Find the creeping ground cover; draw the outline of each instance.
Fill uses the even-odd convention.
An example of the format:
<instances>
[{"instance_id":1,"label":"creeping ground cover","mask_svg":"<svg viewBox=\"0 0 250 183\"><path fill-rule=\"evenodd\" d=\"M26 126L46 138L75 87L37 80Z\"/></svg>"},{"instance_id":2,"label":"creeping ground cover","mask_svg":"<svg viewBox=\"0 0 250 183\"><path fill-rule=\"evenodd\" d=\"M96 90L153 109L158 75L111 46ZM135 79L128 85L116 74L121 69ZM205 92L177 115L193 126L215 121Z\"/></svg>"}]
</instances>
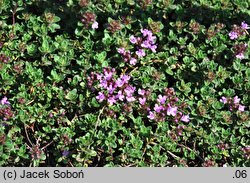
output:
<instances>
[{"instance_id":1,"label":"creeping ground cover","mask_svg":"<svg viewBox=\"0 0 250 183\"><path fill-rule=\"evenodd\" d=\"M0 166L37 166L122 167L202 167L250 166L250 63L249 59L250 35L250 2L246 0L196 0L192 1L182 0L0 0Z\"/></svg>"}]
</instances>

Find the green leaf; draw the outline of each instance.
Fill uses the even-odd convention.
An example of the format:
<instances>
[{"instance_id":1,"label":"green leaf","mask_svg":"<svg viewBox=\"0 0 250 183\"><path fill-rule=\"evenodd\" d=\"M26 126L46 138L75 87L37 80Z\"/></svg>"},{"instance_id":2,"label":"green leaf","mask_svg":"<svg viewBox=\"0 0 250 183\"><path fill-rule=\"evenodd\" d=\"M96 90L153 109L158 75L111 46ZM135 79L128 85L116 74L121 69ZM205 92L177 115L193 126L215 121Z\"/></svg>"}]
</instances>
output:
<instances>
[{"instance_id":1,"label":"green leaf","mask_svg":"<svg viewBox=\"0 0 250 183\"><path fill-rule=\"evenodd\" d=\"M69 100L74 101L76 100L78 96L77 91L77 89L72 89L74 90L69 91L65 97L65 98Z\"/></svg>"},{"instance_id":2,"label":"green leaf","mask_svg":"<svg viewBox=\"0 0 250 183\"><path fill-rule=\"evenodd\" d=\"M63 76L58 74L56 70L52 70L51 72L52 80L56 81L54 82L59 82L65 78Z\"/></svg>"},{"instance_id":3,"label":"green leaf","mask_svg":"<svg viewBox=\"0 0 250 183\"><path fill-rule=\"evenodd\" d=\"M97 56L93 57L99 62L102 63L105 59L107 54L106 51L104 51L102 52L95 55Z\"/></svg>"},{"instance_id":4,"label":"green leaf","mask_svg":"<svg viewBox=\"0 0 250 183\"><path fill-rule=\"evenodd\" d=\"M27 51L29 55L34 55L36 53L37 49L36 45L32 44L27 46Z\"/></svg>"},{"instance_id":5,"label":"green leaf","mask_svg":"<svg viewBox=\"0 0 250 183\"><path fill-rule=\"evenodd\" d=\"M171 75L175 74L174 73L171 68L172 67L167 67L165 71L167 74Z\"/></svg>"},{"instance_id":6,"label":"green leaf","mask_svg":"<svg viewBox=\"0 0 250 183\"><path fill-rule=\"evenodd\" d=\"M42 41L42 45L43 46L39 47L39 50L43 53L48 53L50 50L49 43L47 39L45 38L43 38Z\"/></svg>"}]
</instances>

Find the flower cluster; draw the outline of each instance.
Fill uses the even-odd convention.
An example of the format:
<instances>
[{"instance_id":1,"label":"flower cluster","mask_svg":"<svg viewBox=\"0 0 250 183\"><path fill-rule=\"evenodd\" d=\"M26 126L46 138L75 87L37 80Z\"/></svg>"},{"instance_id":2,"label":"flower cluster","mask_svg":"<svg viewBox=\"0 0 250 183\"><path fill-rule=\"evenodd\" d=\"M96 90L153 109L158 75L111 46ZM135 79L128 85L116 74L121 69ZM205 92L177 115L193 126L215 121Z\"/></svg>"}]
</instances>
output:
<instances>
[{"instance_id":1,"label":"flower cluster","mask_svg":"<svg viewBox=\"0 0 250 183\"><path fill-rule=\"evenodd\" d=\"M7 63L10 59L10 58L3 54L0 54L0 62Z\"/></svg>"},{"instance_id":2,"label":"flower cluster","mask_svg":"<svg viewBox=\"0 0 250 183\"><path fill-rule=\"evenodd\" d=\"M234 48L233 46L236 56L236 58L243 59L245 58L244 54L247 50L248 47L247 44L243 43L238 44L234 45Z\"/></svg>"},{"instance_id":3,"label":"flower cluster","mask_svg":"<svg viewBox=\"0 0 250 183\"><path fill-rule=\"evenodd\" d=\"M123 59L125 62L129 62L131 65L135 65L137 61L137 59L136 58L131 56L131 52L129 50L127 51L126 52L125 48L120 48L118 49L118 53L120 53L122 55Z\"/></svg>"},{"instance_id":4,"label":"flower cluster","mask_svg":"<svg viewBox=\"0 0 250 183\"><path fill-rule=\"evenodd\" d=\"M65 145L67 145L71 143L72 141L72 140L68 135L64 134L62 137L62 139Z\"/></svg>"},{"instance_id":5,"label":"flower cluster","mask_svg":"<svg viewBox=\"0 0 250 183\"><path fill-rule=\"evenodd\" d=\"M88 88L90 88L93 93L95 91L95 87L94 89L93 85L96 78L96 74L93 72L91 72L90 75L87 76L87 82L88 80L87 84Z\"/></svg>"},{"instance_id":6,"label":"flower cluster","mask_svg":"<svg viewBox=\"0 0 250 183\"><path fill-rule=\"evenodd\" d=\"M154 106L153 110L149 110L148 112L148 116L147 117L152 120L160 121L164 121L167 116L172 116L175 122L183 121L184 122L189 122L189 116L188 114L186 115L182 112L186 106L186 104L185 103L181 103L179 106L178 103L179 99L175 96L175 93L173 88L167 88L165 91L165 95L158 95L157 101Z\"/></svg>"},{"instance_id":7,"label":"flower cluster","mask_svg":"<svg viewBox=\"0 0 250 183\"><path fill-rule=\"evenodd\" d=\"M189 28L194 34L198 34L200 32L201 26L198 22L192 21L194 22L190 22L189 27Z\"/></svg>"},{"instance_id":8,"label":"flower cluster","mask_svg":"<svg viewBox=\"0 0 250 183\"><path fill-rule=\"evenodd\" d=\"M247 147L241 148L241 149L243 153L245 158L248 159L250 159L250 146L245 146Z\"/></svg>"},{"instance_id":9,"label":"flower cluster","mask_svg":"<svg viewBox=\"0 0 250 183\"><path fill-rule=\"evenodd\" d=\"M155 44L156 40L156 36L153 36L153 34L150 30L146 29L141 29L141 33L143 34L143 37L135 37L133 34L130 38L130 41L131 43L137 45L138 47L138 51L137 49L136 54L139 56L137 57L142 57L141 54L137 54L143 51L140 51L144 48L149 49L153 52L156 52L157 45Z\"/></svg>"},{"instance_id":10,"label":"flower cluster","mask_svg":"<svg viewBox=\"0 0 250 183\"><path fill-rule=\"evenodd\" d=\"M66 157L70 155L70 151L66 150L65 149L62 153L62 156L65 157Z\"/></svg>"},{"instance_id":11,"label":"flower cluster","mask_svg":"<svg viewBox=\"0 0 250 183\"><path fill-rule=\"evenodd\" d=\"M247 33L247 29L249 29L248 23L247 25L245 22L242 22L241 25L242 26L234 25L233 29L229 34L230 39L234 40L246 34ZM236 58L240 59L244 59L245 58L244 54L246 51L248 46L246 45L248 44L243 43L239 43L234 46L234 50Z\"/></svg>"},{"instance_id":12,"label":"flower cluster","mask_svg":"<svg viewBox=\"0 0 250 183\"><path fill-rule=\"evenodd\" d=\"M31 147L28 146L29 151L30 149L30 153L33 161L34 160L40 159L43 152L43 150L41 150L39 145L34 145Z\"/></svg>"},{"instance_id":13,"label":"flower cluster","mask_svg":"<svg viewBox=\"0 0 250 183\"><path fill-rule=\"evenodd\" d=\"M87 7L89 3L89 1L87 0L80 0L79 3L80 6L83 7Z\"/></svg>"},{"instance_id":14,"label":"flower cluster","mask_svg":"<svg viewBox=\"0 0 250 183\"><path fill-rule=\"evenodd\" d=\"M202 164L203 167L215 167L216 166L216 162L215 161L210 159L206 159Z\"/></svg>"},{"instance_id":15,"label":"flower cluster","mask_svg":"<svg viewBox=\"0 0 250 183\"><path fill-rule=\"evenodd\" d=\"M115 74L116 72L114 68L104 68L103 73L100 74L96 74L96 77L99 82L99 86L103 91L99 91L98 96L96 96L96 99L100 102L104 102L102 101L107 100L108 104L111 105L115 104L118 101L123 101L132 102L136 100L134 96L133 95L136 89L136 88L129 84L130 76L123 74L117 79L115 79Z\"/></svg>"},{"instance_id":16,"label":"flower cluster","mask_svg":"<svg viewBox=\"0 0 250 183\"><path fill-rule=\"evenodd\" d=\"M242 112L244 111L245 107L246 106L241 105L240 102L241 99L237 96L233 97L234 98L226 97L223 96L220 100L220 102L225 103L223 104L228 104L230 111L237 110L241 111Z\"/></svg>"},{"instance_id":17,"label":"flower cluster","mask_svg":"<svg viewBox=\"0 0 250 183\"><path fill-rule=\"evenodd\" d=\"M183 131L186 127L187 126L179 125L175 128L175 131L176 135L181 136L182 136L183 132Z\"/></svg>"},{"instance_id":18,"label":"flower cluster","mask_svg":"<svg viewBox=\"0 0 250 183\"><path fill-rule=\"evenodd\" d=\"M248 23L247 25L245 22L242 22L241 25L242 26L234 25L232 30L229 34L230 39L234 40L235 39L239 38L239 37L244 35L246 34L246 30L249 29Z\"/></svg>"},{"instance_id":19,"label":"flower cluster","mask_svg":"<svg viewBox=\"0 0 250 183\"><path fill-rule=\"evenodd\" d=\"M3 97L0 102L0 117L5 121L11 118L12 116L13 118L13 112L11 108L10 104L7 98L8 97Z\"/></svg>"},{"instance_id":20,"label":"flower cluster","mask_svg":"<svg viewBox=\"0 0 250 183\"><path fill-rule=\"evenodd\" d=\"M155 44L156 40L156 38L150 30L146 29L141 29L142 37L136 37L133 35L129 37L130 42L136 46L135 56L132 56L130 50L126 51L125 48L120 48L118 49L118 53L120 53L123 58L123 59L125 62L129 62L131 65L135 65L137 61L138 58L141 58L146 56L145 49L149 49L153 52L156 52L157 45Z\"/></svg>"},{"instance_id":21,"label":"flower cluster","mask_svg":"<svg viewBox=\"0 0 250 183\"><path fill-rule=\"evenodd\" d=\"M221 143L218 144L217 147L222 150L225 150L229 148L229 146L226 142L226 144L221 142Z\"/></svg>"},{"instance_id":22,"label":"flower cluster","mask_svg":"<svg viewBox=\"0 0 250 183\"><path fill-rule=\"evenodd\" d=\"M90 12L87 12L83 14L83 18L81 20L85 27L88 28L91 24L92 29L97 29L98 27L98 22L96 20L96 16L95 14Z\"/></svg>"},{"instance_id":23,"label":"flower cluster","mask_svg":"<svg viewBox=\"0 0 250 183\"><path fill-rule=\"evenodd\" d=\"M116 20L111 20L108 25L107 30L108 30L113 33L114 33L122 29L120 21Z\"/></svg>"},{"instance_id":24,"label":"flower cluster","mask_svg":"<svg viewBox=\"0 0 250 183\"><path fill-rule=\"evenodd\" d=\"M0 144L3 145L5 144L6 140L6 135L5 134L1 134L0 137Z\"/></svg>"},{"instance_id":25,"label":"flower cluster","mask_svg":"<svg viewBox=\"0 0 250 183\"><path fill-rule=\"evenodd\" d=\"M223 27L224 29L225 25L221 23L217 23L212 25L208 28L207 33L208 39L210 39L220 32L222 29Z\"/></svg>"},{"instance_id":26,"label":"flower cluster","mask_svg":"<svg viewBox=\"0 0 250 183\"><path fill-rule=\"evenodd\" d=\"M148 6L152 5L153 1L154 0L140 0L139 3L140 1L140 6L145 10Z\"/></svg>"}]
</instances>

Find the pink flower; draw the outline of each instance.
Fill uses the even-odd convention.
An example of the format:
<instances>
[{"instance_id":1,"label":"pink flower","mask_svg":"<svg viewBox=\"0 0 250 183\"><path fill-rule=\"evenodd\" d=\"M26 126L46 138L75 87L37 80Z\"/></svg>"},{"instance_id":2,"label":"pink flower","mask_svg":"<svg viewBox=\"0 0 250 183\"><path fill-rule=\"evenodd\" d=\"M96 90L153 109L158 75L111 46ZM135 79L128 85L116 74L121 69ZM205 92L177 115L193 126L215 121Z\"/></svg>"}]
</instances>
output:
<instances>
[{"instance_id":1,"label":"pink flower","mask_svg":"<svg viewBox=\"0 0 250 183\"><path fill-rule=\"evenodd\" d=\"M118 48L118 53L123 54L125 53L125 48Z\"/></svg>"},{"instance_id":2,"label":"pink flower","mask_svg":"<svg viewBox=\"0 0 250 183\"><path fill-rule=\"evenodd\" d=\"M145 94L145 90L141 89L139 89L138 92L138 94L143 96Z\"/></svg>"},{"instance_id":3,"label":"pink flower","mask_svg":"<svg viewBox=\"0 0 250 183\"><path fill-rule=\"evenodd\" d=\"M189 122L189 115L184 115L181 117L181 121L185 122Z\"/></svg>"},{"instance_id":4,"label":"pink flower","mask_svg":"<svg viewBox=\"0 0 250 183\"><path fill-rule=\"evenodd\" d=\"M156 51L157 46L155 45L153 45L150 47L151 51L155 53Z\"/></svg>"},{"instance_id":5,"label":"pink flower","mask_svg":"<svg viewBox=\"0 0 250 183\"><path fill-rule=\"evenodd\" d=\"M105 72L104 75L105 73L104 77L106 80L110 80L112 78L113 74L112 72Z\"/></svg>"},{"instance_id":6,"label":"pink flower","mask_svg":"<svg viewBox=\"0 0 250 183\"><path fill-rule=\"evenodd\" d=\"M96 74L98 80L101 80L103 76L102 74Z\"/></svg>"},{"instance_id":7,"label":"pink flower","mask_svg":"<svg viewBox=\"0 0 250 183\"><path fill-rule=\"evenodd\" d=\"M152 36L152 32L150 30L146 29L141 29L141 32L145 38L147 36Z\"/></svg>"},{"instance_id":8,"label":"pink flower","mask_svg":"<svg viewBox=\"0 0 250 183\"><path fill-rule=\"evenodd\" d=\"M225 105L227 102L227 98L223 96L220 100L220 102L224 103Z\"/></svg>"},{"instance_id":9,"label":"pink flower","mask_svg":"<svg viewBox=\"0 0 250 183\"><path fill-rule=\"evenodd\" d=\"M135 87L133 87L129 85L130 86L128 86L124 89L124 93L125 92L127 96L131 96L134 92L135 91Z\"/></svg>"},{"instance_id":10,"label":"pink flower","mask_svg":"<svg viewBox=\"0 0 250 183\"><path fill-rule=\"evenodd\" d=\"M151 45L148 40L146 40L142 42L141 47L145 48L149 48Z\"/></svg>"},{"instance_id":11,"label":"pink flower","mask_svg":"<svg viewBox=\"0 0 250 183\"><path fill-rule=\"evenodd\" d=\"M130 64L133 65L135 65L137 61L135 58L131 58L130 60Z\"/></svg>"},{"instance_id":12,"label":"pink flower","mask_svg":"<svg viewBox=\"0 0 250 183\"><path fill-rule=\"evenodd\" d=\"M229 33L230 39L234 40L232 39L237 39L238 38L238 34L236 32L232 31Z\"/></svg>"},{"instance_id":13,"label":"pink flower","mask_svg":"<svg viewBox=\"0 0 250 183\"><path fill-rule=\"evenodd\" d=\"M245 23L245 22L244 20L241 24L241 28L245 30L248 29L249 29L249 25Z\"/></svg>"},{"instance_id":14,"label":"pink flower","mask_svg":"<svg viewBox=\"0 0 250 183\"><path fill-rule=\"evenodd\" d=\"M244 111L245 107L246 106L240 105L239 104L238 110L242 112Z\"/></svg>"},{"instance_id":15,"label":"pink flower","mask_svg":"<svg viewBox=\"0 0 250 183\"><path fill-rule=\"evenodd\" d=\"M98 96L96 96L96 99L100 102L101 102L105 99L105 95L101 92L100 93L99 91Z\"/></svg>"},{"instance_id":16,"label":"pink flower","mask_svg":"<svg viewBox=\"0 0 250 183\"><path fill-rule=\"evenodd\" d=\"M102 80L101 82L100 80L100 87L105 88L107 88L107 84L108 84L106 80Z\"/></svg>"},{"instance_id":17,"label":"pink flower","mask_svg":"<svg viewBox=\"0 0 250 183\"><path fill-rule=\"evenodd\" d=\"M116 101L114 96L108 98L108 103L111 105L113 105Z\"/></svg>"},{"instance_id":18,"label":"pink flower","mask_svg":"<svg viewBox=\"0 0 250 183\"><path fill-rule=\"evenodd\" d=\"M138 57L144 57L146 55L144 51L145 50L139 49L140 50L136 51L136 55L138 55Z\"/></svg>"},{"instance_id":19,"label":"pink flower","mask_svg":"<svg viewBox=\"0 0 250 183\"><path fill-rule=\"evenodd\" d=\"M234 104L238 104L239 103L241 99L239 98L237 97L239 96L235 96L234 99Z\"/></svg>"},{"instance_id":20,"label":"pink flower","mask_svg":"<svg viewBox=\"0 0 250 183\"><path fill-rule=\"evenodd\" d=\"M98 27L98 22L95 21L92 25L92 29L97 29Z\"/></svg>"},{"instance_id":21,"label":"pink flower","mask_svg":"<svg viewBox=\"0 0 250 183\"><path fill-rule=\"evenodd\" d=\"M124 83L128 83L128 81L129 81L131 77L127 75L122 75L121 78L124 82Z\"/></svg>"},{"instance_id":22,"label":"pink flower","mask_svg":"<svg viewBox=\"0 0 250 183\"><path fill-rule=\"evenodd\" d=\"M245 58L244 54L242 53L240 53L236 55L236 59L237 58L241 60Z\"/></svg>"},{"instance_id":23,"label":"pink flower","mask_svg":"<svg viewBox=\"0 0 250 183\"><path fill-rule=\"evenodd\" d=\"M169 104L167 110L167 115L177 116L176 115L177 111L177 107L171 107Z\"/></svg>"},{"instance_id":24,"label":"pink flower","mask_svg":"<svg viewBox=\"0 0 250 183\"><path fill-rule=\"evenodd\" d=\"M3 105L10 104L6 96L5 97L4 96L0 102L2 106Z\"/></svg>"},{"instance_id":25,"label":"pink flower","mask_svg":"<svg viewBox=\"0 0 250 183\"><path fill-rule=\"evenodd\" d=\"M158 95L158 97L157 101L162 104L164 104L166 101L167 97L166 96Z\"/></svg>"},{"instance_id":26,"label":"pink flower","mask_svg":"<svg viewBox=\"0 0 250 183\"><path fill-rule=\"evenodd\" d=\"M132 44L136 44L137 42L137 40L135 36L133 34L132 37L131 35L129 39Z\"/></svg>"},{"instance_id":27,"label":"pink flower","mask_svg":"<svg viewBox=\"0 0 250 183\"><path fill-rule=\"evenodd\" d=\"M108 93L111 94L115 91L116 88L111 85L113 84L110 84L107 88Z\"/></svg>"},{"instance_id":28,"label":"pink flower","mask_svg":"<svg viewBox=\"0 0 250 183\"><path fill-rule=\"evenodd\" d=\"M158 113L160 113L160 112L163 108L164 107L157 105L159 104L155 104L154 110Z\"/></svg>"},{"instance_id":29,"label":"pink flower","mask_svg":"<svg viewBox=\"0 0 250 183\"><path fill-rule=\"evenodd\" d=\"M147 117L152 120L156 117L155 116L153 112L151 111L149 111L149 115Z\"/></svg>"},{"instance_id":30,"label":"pink flower","mask_svg":"<svg viewBox=\"0 0 250 183\"><path fill-rule=\"evenodd\" d=\"M154 44L156 39L156 36L153 36L152 32L149 36L148 34L147 40L152 44Z\"/></svg>"},{"instance_id":31,"label":"pink flower","mask_svg":"<svg viewBox=\"0 0 250 183\"><path fill-rule=\"evenodd\" d=\"M122 93L122 91L119 91L117 95L116 94L116 98L117 98L121 101L123 101L125 97Z\"/></svg>"},{"instance_id":32,"label":"pink flower","mask_svg":"<svg viewBox=\"0 0 250 183\"><path fill-rule=\"evenodd\" d=\"M133 96L126 96L126 98L128 102L132 102L136 100Z\"/></svg>"},{"instance_id":33,"label":"pink flower","mask_svg":"<svg viewBox=\"0 0 250 183\"><path fill-rule=\"evenodd\" d=\"M124 80L123 80L120 78L119 77L116 81L116 85L119 87L122 87L124 84Z\"/></svg>"},{"instance_id":34,"label":"pink flower","mask_svg":"<svg viewBox=\"0 0 250 183\"><path fill-rule=\"evenodd\" d=\"M50 113L49 116L51 119L53 117L53 113Z\"/></svg>"},{"instance_id":35,"label":"pink flower","mask_svg":"<svg viewBox=\"0 0 250 183\"><path fill-rule=\"evenodd\" d=\"M144 98L139 98L139 102L141 105L145 105L146 100L145 96Z\"/></svg>"}]
</instances>

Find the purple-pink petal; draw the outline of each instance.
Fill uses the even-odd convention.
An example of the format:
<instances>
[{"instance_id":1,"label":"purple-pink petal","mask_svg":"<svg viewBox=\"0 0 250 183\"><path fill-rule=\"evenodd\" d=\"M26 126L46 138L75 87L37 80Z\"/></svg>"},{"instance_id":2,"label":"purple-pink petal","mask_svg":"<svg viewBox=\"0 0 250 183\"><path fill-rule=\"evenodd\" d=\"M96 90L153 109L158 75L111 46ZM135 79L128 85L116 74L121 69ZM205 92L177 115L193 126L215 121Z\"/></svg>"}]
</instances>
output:
<instances>
[{"instance_id":1,"label":"purple-pink petal","mask_svg":"<svg viewBox=\"0 0 250 183\"><path fill-rule=\"evenodd\" d=\"M98 27L98 22L95 21L92 25L92 29L97 29Z\"/></svg>"},{"instance_id":2,"label":"purple-pink petal","mask_svg":"<svg viewBox=\"0 0 250 183\"><path fill-rule=\"evenodd\" d=\"M105 99L105 95L101 92L100 93L99 91L98 96L96 96L96 99L100 102L101 102Z\"/></svg>"},{"instance_id":3,"label":"purple-pink petal","mask_svg":"<svg viewBox=\"0 0 250 183\"><path fill-rule=\"evenodd\" d=\"M125 92L127 96L131 96L134 92L135 91L135 87L133 87L129 85L130 86L128 86L124 89L124 93Z\"/></svg>"},{"instance_id":4,"label":"purple-pink petal","mask_svg":"<svg viewBox=\"0 0 250 183\"><path fill-rule=\"evenodd\" d=\"M125 53L125 48L118 48L118 53L123 54Z\"/></svg>"},{"instance_id":5,"label":"purple-pink petal","mask_svg":"<svg viewBox=\"0 0 250 183\"><path fill-rule=\"evenodd\" d=\"M151 111L149 111L149 115L147 117L152 120L156 117L155 116L153 112Z\"/></svg>"},{"instance_id":6,"label":"purple-pink petal","mask_svg":"<svg viewBox=\"0 0 250 183\"><path fill-rule=\"evenodd\" d=\"M136 55L138 55L138 57L144 57L146 55L144 51L145 50L139 49L140 50L136 51Z\"/></svg>"},{"instance_id":7,"label":"purple-pink petal","mask_svg":"<svg viewBox=\"0 0 250 183\"><path fill-rule=\"evenodd\" d=\"M139 98L139 102L141 105L145 105L146 101L146 98L144 96L143 98Z\"/></svg>"},{"instance_id":8,"label":"purple-pink petal","mask_svg":"<svg viewBox=\"0 0 250 183\"><path fill-rule=\"evenodd\" d=\"M135 65L137 61L135 58L131 58L129 63L132 65Z\"/></svg>"},{"instance_id":9,"label":"purple-pink petal","mask_svg":"<svg viewBox=\"0 0 250 183\"><path fill-rule=\"evenodd\" d=\"M236 55L236 59L237 58L241 60L245 58L244 54L242 53L240 53Z\"/></svg>"},{"instance_id":10,"label":"purple-pink petal","mask_svg":"<svg viewBox=\"0 0 250 183\"><path fill-rule=\"evenodd\" d=\"M246 24L244 20L241 24L241 28L247 30L245 29L249 29L249 25L247 23Z\"/></svg>"},{"instance_id":11,"label":"purple-pink petal","mask_svg":"<svg viewBox=\"0 0 250 183\"><path fill-rule=\"evenodd\" d=\"M159 106L158 104L155 104L154 111L158 112L156 113L160 113L160 112L163 108L163 106Z\"/></svg>"},{"instance_id":12,"label":"purple-pink petal","mask_svg":"<svg viewBox=\"0 0 250 183\"><path fill-rule=\"evenodd\" d=\"M128 102L132 102L136 100L135 97L131 96L126 96L126 98Z\"/></svg>"},{"instance_id":13,"label":"purple-pink petal","mask_svg":"<svg viewBox=\"0 0 250 183\"><path fill-rule=\"evenodd\" d=\"M10 104L6 96L5 97L4 96L0 102L2 106L3 105Z\"/></svg>"},{"instance_id":14,"label":"purple-pink petal","mask_svg":"<svg viewBox=\"0 0 250 183\"><path fill-rule=\"evenodd\" d=\"M164 104L166 101L167 97L166 96L158 95L158 97L157 101L162 104Z\"/></svg>"},{"instance_id":15,"label":"purple-pink petal","mask_svg":"<svg viewBox=\"0 0 250 183\"><path fill-rule=\"evenodd\" d=\"M108 103L111 105L113 105L116 101L114 96L108 98Z\"/></svg>"},{"instance_id":16,"label":"purple-pink petal","mask_svg":"<svg viewBox=\"0 0 250 183\"><path fill-rule=\"evenodd\" d=\"M146 40L142 42L141 47L145 48L149 48L151 45L148 40Z\"/></svg>"},{"instance_id":17,"label":"purple-pink petal","mask_svg":"<svg viewBox=\"0 0 250 183\"><path fill-rule=\"evenodd\" d=\"M237 96L235 96L234 99L234 104L238 104L239 103L241 99Z\"/></svg>"},{"instance_id":18,"label":"purple-pink petal","mask_svg":"<svg viewBox=\"0 0 250 183\"><path fill-rule=\"evenodd\" d=\"M141 29L141 32L145 38L147 36L152 36L152 32L150 30L146 29Z\"/></svg>"},{"instance_id":19,"label":"purple-pink petal","mask_svg":"<svg viewBox=\"0 0 250 183\"><path fill-rule=\"evenodd\" d=\"M121 78L124 82L124 83L128 83L128 81L129 81L131 77L127 75L122 75Z\"/></svg>"},{"instance_id":20,"label":"purple-pink petal","mask_svg":"<svg viewBox=\"0 0 250 183\"><path fill-rule=\"evenodd\" d=\"M122 87L124 84L124 80L123 80L120 78L119 77L116 81L116 85L119 87Z\"/></svg>"},{"instance_id":21,"label":"purple-pink petal","mask_svg":"<svg viewBox=\"0 0 250 183\"><path fill-rule=\"evenodd\" d=\"M238 38L238 34L236 32L232 31L229 33L230 39L234 40L232 39L237 39Z\"/></svg>"},{"instance_id":22,"label":"purple-pink petal","mask_svg":"<svg viewBox=\"0 0 250 183\"><path fill-rule=\"evenodd\" d=\"M131 35L129 39L132 44L136 44L137 43L137 39L133 34L132 37Z\"/></svg>"},{"instance_id":23,"label":"purple-pink petal","mask_svg":"<svg viewBox=\"0 0 250 183\"><path fill-rule=\"evenodd\" d=\"M117 98L121 101L123 101L125 97L122 93L122 91L119 91L117 95L116 94L116 98Z\"/></svg>"},{"instance_id":24,"label":"purple-pink petal","mask_svg":"<svg viewBox=\"0 0 250 183\"><path fill-rule=\"evenodd\" d=\"M181 117L181 121L185 122L189 122L190 118L189 120L189 115L184 115Z\"/></svg>"},{"instance_id":25,"label":"purple-pink petal","mask_svg":"<svg viewBox=\"0 0 250 183\"><path fill-rule=\"evenodd\" d=\"M139 89L138 92L138 94L143 96L145 94L145 90L141 89Z\"/></svg>"},{"instance_id":26,"label":"purple-pink petal","mask_svg":"<svg viewBox=\"0 0 250 183\"><path fill-rule=\"evenodd\" d=\"M168 104L167 111L167 115L169 115L176 116L177 112L178 107L177 109L177 107L172 107L169 105Z\"/></svg>"},{"instance_id":27,"label":"purple-pink petal","mask_svg":"<svg viewBox=\"0 0 250 183\"><path fill-rule=\"evenodd\" d=\"M244 111L245 107L246 106L240 105L239 104L238 110L242 112Z\"/></svg>"},{"instance_id":28,"label":"purple-pink petal","mask_svg":"<svg viewBox=\"0 0 250 183\"><path fill-rule=\"evenodd\" d=\"M224 103L225 105L227 102L227 98L223 96L220 100L220 102Z\"/></svg>"},{"instance_id":29,"label":"purple-pink petal","mask_svg":"<svg viewBox=\"0 0 250 183\"><path fill-rule=\"evenodd\" d=\"M110 84L107 88L108 93L111 94L115 91L115 88Z\"/></svg>"},{"instance_id":30,"label":"purple-pink petal","mask_svg":"<svg viewBox=\"0 0 250 183\"><path fill-rule=\"evenodd\" d=\"M102 80L101 82L100 80L100 86L103 88L107 88L107 84L108 84L106 80Z\"/></svg>"}]
</instances>

